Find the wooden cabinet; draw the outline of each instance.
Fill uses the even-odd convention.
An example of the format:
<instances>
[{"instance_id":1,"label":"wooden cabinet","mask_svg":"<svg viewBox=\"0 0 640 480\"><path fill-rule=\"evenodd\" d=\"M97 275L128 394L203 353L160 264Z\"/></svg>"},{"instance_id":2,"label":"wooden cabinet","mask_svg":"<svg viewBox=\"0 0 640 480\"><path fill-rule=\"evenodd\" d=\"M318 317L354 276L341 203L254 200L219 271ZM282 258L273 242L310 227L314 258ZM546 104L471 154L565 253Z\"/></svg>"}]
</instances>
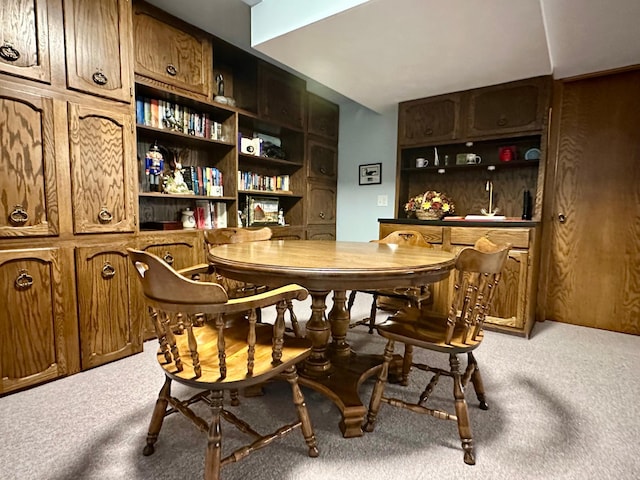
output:
<instances>
[{"instance_id":1,"label":"wooden cabinet","mask_svg":"<svg viewBox=\"0 0 640 480\"><path fill-rule=\"evenodd\" d=\"M0 145L0 187L3 199L0 203L0 237L18 237L52 235L57 235L59 231L59 205L56 178L56 169L54 100L45 94L36 95L14 90L4 83L0 83L4 94L0 98L0 123L3 139Z\"/></svg>"},{"instance_id":2,"label":"wooden cabinet","mask_svg":"<svg viewBox=\"0 0 640 480\"><path fill-rule=\"evenodd\" d=\"M534 226L528 227L440 226L423 224L417 220L399 223L389 222L381 222L379 226L379 239L396 230L412 229L420 232L426 240L437 248L441 248L447 251L457 252L464 248L473 246L479 238L485 237L497 244L511 243L508 259L489 314L485 322L485 329L500 331L528 337L535 322L536 297L538 270L539 228ZM429 307L445 315L451 303L453 291L452 277L433 285L433 304Z\"/></svg>"},{"instance_id":3,"label":"wooden cabinet","mask_svg":"<svg viewBox=\"0 0 640 480\"><path fill-rule=\"evenodd\" d=\"M549 104L551 86L550 77L537 77L529 79L473 90L467 93L466 105L467 111L467 121L465 132L466 138L474 138L490 136L500 136L538 132L542 130Z\"/></svg>"},{"instance_id":4,"label":"wooden cabinet","mask_svg":"<svg viewBox=\"0 0 640 480\"><path fill-rule=\"evenodd\" d=\"M14 391L79 371L78 357L78 334L73 297L67 294L74 291L72 267L73 257L57 248L36 248L32 249L0 250L0 302L3 306L0 312L0 394Z\"/></svg>"},{"instance_id":5,"label":"wooden cabinet","mask_svg":"<svg viewBox=\"0 0 640 480\"><path fill-rule=\"evenodd\" d=\"M271 65L261 62L258 71L258 114L265 119L277 123L296 129L304 129L304 112L306 83L300 79Z\"/></svg>"},{"instance_id":6,"label":"wooden cabinet","mask_svg":"<svg viewBox=\"0 0 640 480\"><path fill-rule=\"evenodd\" d=\"M306 193L307 205L307 225L327 224L331 224L335 225L336 221L336 200L337 188L334 182L326 182L313 179L309 179Z\"/></svg>"},{"instance_id":7,"label":"wooden cabinet","mask_svg":"<svg viewBox=\"0 0 640 480\"><path fill-rule=\"evenodd\" d=\"M315 94L308 93L308 106L307 110L308 114L307 129L309 134L315 135L326 139L333 143L338 143L339 119L339 106Z\"/></svg>"},{"instance_id":8,"label":"wooden cabinet","mask_svg":"<svg viewBox=\"0 0 640 480\"><path fill-rule=\"evenodd\" d=\"M51 84L51 61L49 36L50 20L47 0L3 0L0 6L0 16L2 27L0 31L0 72L18 76L44 83Z\"/></svg>"},{"instance_id":9,"label":"wooden cabinet","mask_svg":"<svg viewBox=\"0 0 640 480\"><path fill-rule=\"evenodd\" d=\"M456 93L403 102L399 104L398 125L398 141L399 145L429 144L453 140L460 137L461 113L461 93Z\"/></svg>"},{"instance_id":10,"label":"wooden cabinet","mask_svg":"<svg viewBox=\"0 0 640 480\"><path fill-rule=\"evenodd\" d=\"M310 138L307 140L307 153L308 175L310 178L314 178L332 181L337 181L337 147L333 145Z\"/></svg>"},{"instance_id":11,"label":"wooden cabinet","mask_svg":"<svg viewBox=\"0 0 640 480\"><path fill-rule=\"evenodd\" d=\"M210 36L143 2L134 2L133 14L134 67L137 80L185 94L211 99L213 94L213 84L212 80L213 62L212 44Z\"/></svg>"},{"instance_id":12,"label":"wooden cabinet","mask_svg":"<svg viewBox=\"0 0 640 480\"><path fill-rule=\"evenodd\" d=\"M125 244L117 243L110 245L104 245L93 247L80 247L76 249L76 262L78 293L78 310L79 318L82 370L88 369L142 351L142 329L140 323L141 297L132 286L135 279L134 272L130 271L133 266L128 257Z\"/></svg>"},{"instance_id":13,"label":"wooden cabinet","mask_svg":"<svg viewBox=\"0 0 640 480\"><path fill-rule=\"evenodd\" d=\"M129 103L133 97L132 66L130 57L131 31L131 6L129 0L64 0L64 30L66 50L67 83L69 88Z\"/></svg>"},{"instance_id":14,"label":"wooden cabinet","mask_svg":"<svg viewBox=\"0 0 640 480\"><path fill-rule=\"evenodd\" d=\"M132 162L134 153L133 128L132 118L130 114L104 108L95 108L70 102L69 107L69 132L74 233L96 233L131 232L135 231L134 180L135 170Z\"/></svg>"}]
</instances>

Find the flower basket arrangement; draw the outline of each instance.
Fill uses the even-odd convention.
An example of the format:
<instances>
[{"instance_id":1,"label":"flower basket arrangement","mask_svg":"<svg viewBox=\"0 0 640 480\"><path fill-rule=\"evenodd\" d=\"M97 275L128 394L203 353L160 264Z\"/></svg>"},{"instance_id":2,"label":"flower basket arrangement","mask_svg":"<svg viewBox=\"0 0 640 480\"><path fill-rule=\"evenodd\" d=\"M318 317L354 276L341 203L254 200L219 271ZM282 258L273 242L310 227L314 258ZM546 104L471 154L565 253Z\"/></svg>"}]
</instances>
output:
<instances>
[{"instance_id":1,"label":"flower basket arrangement","mask_svg":"<svg viewBox=\"0 0 640 480\"><path fill-rule=\"evenodd\" d=\"M438 220L455 212L455 206L449 197L444 193L434 191L430 190L409 199L403 208L410 218L414 213L418 219L425 220Z\"/></svg>"}]
</instances>

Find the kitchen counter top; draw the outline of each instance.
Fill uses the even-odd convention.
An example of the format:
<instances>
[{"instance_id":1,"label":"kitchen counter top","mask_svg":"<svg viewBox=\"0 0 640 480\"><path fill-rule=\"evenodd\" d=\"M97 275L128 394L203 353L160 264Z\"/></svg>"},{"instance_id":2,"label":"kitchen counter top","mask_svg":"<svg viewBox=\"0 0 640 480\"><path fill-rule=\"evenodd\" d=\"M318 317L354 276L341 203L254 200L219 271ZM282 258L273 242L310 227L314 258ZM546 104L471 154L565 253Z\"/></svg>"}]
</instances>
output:
<instances>
[{"instance_id":1,"label":"kitchen counter top","mask_svg":"<svg viewBox=\"0 0 640 480\"><path fill-rule=\"evenodd\" d=\"M504 220L495 221L493 220L465 220L464 217L450 217L450 220L445 219L441 220L420 220L416 218L382 218L378 219L378 223L389 223L409 225L422 225L468 227L500 227L504 228L525 227L531 228L539 226L540 222L531 220L525 220L515 217L509 217Z\"/></svg>"}]
</instances>

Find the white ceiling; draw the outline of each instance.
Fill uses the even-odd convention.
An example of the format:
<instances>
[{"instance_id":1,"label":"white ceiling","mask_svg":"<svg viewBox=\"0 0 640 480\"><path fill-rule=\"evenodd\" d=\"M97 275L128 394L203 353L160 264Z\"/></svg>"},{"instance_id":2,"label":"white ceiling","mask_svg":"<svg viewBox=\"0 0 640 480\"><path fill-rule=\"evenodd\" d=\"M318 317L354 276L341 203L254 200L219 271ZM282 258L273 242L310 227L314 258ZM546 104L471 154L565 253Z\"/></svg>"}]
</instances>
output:
<instances>
[{"instance_id":1,"label":"white ceiling","mask_svg":"<svg viewBox=\"0 0 640 480\"><path fill-rule=\"evenodd\" d=\"M250 4L261 3L257 0L191 0L182 3L169 0L149 0L153 4L242 48L255 50L259 56L266 56L341 95L375 111L381 111L402 101L552 73L555 78L564 78L626 66L640 64L640 0L372 0L250 47ZM277 5L282 0L264 0L259 7L272 6L271 15L256 16L256 22L278 22Z\"/></svg>"}]
</instances>

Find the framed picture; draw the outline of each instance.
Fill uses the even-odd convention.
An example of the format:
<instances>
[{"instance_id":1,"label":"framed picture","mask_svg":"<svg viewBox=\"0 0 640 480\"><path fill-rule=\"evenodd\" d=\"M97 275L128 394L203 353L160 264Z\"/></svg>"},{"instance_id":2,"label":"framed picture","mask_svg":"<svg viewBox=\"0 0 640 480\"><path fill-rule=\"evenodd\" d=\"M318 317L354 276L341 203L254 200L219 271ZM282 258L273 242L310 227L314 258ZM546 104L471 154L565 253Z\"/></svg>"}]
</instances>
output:
<instances>
[{"instance_id":1,"label":"framed picture","mask_svg":"<svg viewBox=\"0 0 640 480\"><path fill-rule=\"evenodd\" d=\"M381 163L377 163L373 164L365 164L359 166L359 185L381 184Z\"/></svg>"},{"instance_id":2,"label":"framed picture","mask_svg":"<svg viewBox=\"0 0 640 480\"><path fill-rule=\"evenodd\" d=\"M248 226L278 225L279 203L279 199L274 197L247 196Z\"/></svg>"}]
</instances>

